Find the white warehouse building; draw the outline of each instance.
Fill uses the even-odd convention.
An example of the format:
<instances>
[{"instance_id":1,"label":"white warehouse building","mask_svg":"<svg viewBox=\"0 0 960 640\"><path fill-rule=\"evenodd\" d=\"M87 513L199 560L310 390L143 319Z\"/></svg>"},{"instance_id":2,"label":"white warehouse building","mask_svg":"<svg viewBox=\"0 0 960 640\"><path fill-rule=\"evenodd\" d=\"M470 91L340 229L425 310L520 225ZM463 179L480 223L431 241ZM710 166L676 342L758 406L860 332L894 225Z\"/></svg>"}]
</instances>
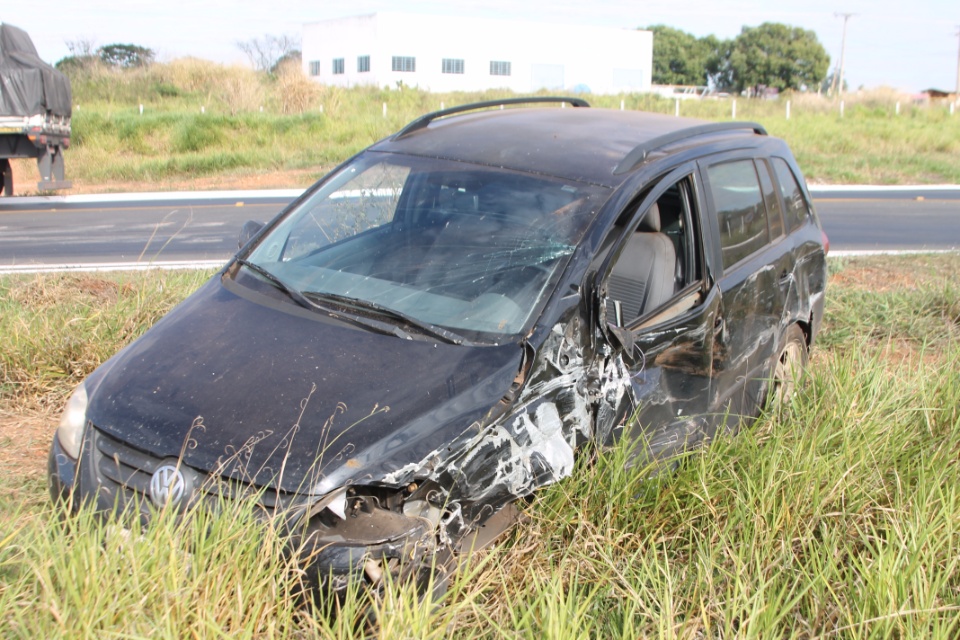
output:
<instances>
[{"instance_id":1,"label":"white warehouse building","mask_svg":"<svg viewBox=\"0 0 960 640\"><path fill-rule=\"evenodd\" d=\"M373 14L304 24L302 35L302 56L304 72L318 83L337 86L369 85L394 88L403 85L437 92L468 91L505 88L521 94L546 89L604 94L649 91L651 86L653 33L640 30L473 18L430 16L380 11Z\"/></svg>"}]
</instances>

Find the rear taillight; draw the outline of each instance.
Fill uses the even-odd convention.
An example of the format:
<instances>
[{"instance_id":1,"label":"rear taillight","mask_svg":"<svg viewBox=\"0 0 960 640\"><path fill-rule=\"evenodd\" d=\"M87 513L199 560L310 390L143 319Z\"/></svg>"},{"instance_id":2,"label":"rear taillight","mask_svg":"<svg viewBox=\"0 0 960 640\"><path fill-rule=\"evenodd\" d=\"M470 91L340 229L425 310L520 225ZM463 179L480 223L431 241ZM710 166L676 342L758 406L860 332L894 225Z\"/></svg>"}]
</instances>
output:
<instances>
[{"instance_id":1,"label":"rear taillight","mask_svg":"<svg viewBox=\"0 0 960 640\"><path fill-rule=\"evenodd\" d=\"M829 253L830 245L829 239L825 231L821 230L822 240L824 248L824 254L826 255Z\"/></svg>"}]
</instances>

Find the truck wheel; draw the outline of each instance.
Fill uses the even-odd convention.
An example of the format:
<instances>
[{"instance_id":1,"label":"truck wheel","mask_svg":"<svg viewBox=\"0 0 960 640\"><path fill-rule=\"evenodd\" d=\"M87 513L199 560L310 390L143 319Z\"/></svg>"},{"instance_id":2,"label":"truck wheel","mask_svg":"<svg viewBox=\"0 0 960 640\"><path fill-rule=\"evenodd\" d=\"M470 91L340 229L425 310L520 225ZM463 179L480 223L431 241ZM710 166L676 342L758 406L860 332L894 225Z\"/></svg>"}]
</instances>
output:
<instances>
[{"instance_id":1,"label":"truck wheel","mask_svg":"<svg viewBox=\"0 0 960 640\"><path fill-rule=\"evenodd\" d=\"M0 194L7 196L13 196L13 180L12 167L9 159L0 159Z\"/></svg>"}]
</instances>

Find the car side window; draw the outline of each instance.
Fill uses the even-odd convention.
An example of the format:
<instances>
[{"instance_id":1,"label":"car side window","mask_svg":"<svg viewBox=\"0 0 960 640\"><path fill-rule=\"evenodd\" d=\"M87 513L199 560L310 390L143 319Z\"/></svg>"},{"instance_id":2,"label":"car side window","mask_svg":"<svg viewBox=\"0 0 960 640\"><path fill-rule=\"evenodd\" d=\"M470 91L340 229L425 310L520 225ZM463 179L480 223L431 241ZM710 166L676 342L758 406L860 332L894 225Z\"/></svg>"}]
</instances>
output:
<instances>
[{"instance_id":1,"label":"car side window","mask_svg":"<svg viewBox=\"0 0 960 640\"><path fill-rule=\"evenodd\" d=\"M785 205L785 213L788 229L792 231L804 223L810 214L810 210L802 191L793 173L785 160L778 157L773 157L772 161Z\"/></svg>"},{"instance_id":2,"label":"car side window","mask_svg":"<svg viewBox=\"0 0 960 640\"><path fill-rule=\"evenodd\" d=\"M757 167L764 199L767 208L770 237L774 240L784 235L784 226L782 210L780 199L776 194L774 184L771 176L769 164L766 160L757 160Z\"/></svg>"},{"instance_id":3,"label":"car side window","mask_svg":"<svg viewBox=\"0 0 960 640\"><path fill-rule=\"evenodd\" d=\"M744 159L707 166L708 192L718 219L723 267L728 268L767 245L770 239L766 209L753 159Z\"/></svg>"},{"instance_id":4,"label":"car side window","mask_svg":"<svg viewBox=\"0 0 960 640\"><path fill-rule=\"evenodd\" d=\"M686 177L669 186L643 214L639 222L627 239L607 279L608 318L620 326L628 326L664 307L682 292L689 294L690 305L669 305L675 315L694 305L699 297L699 290L691 291L691 285L701 280L703 270L698 227L699 221L695 207L691 177ZM668 318L661 311L655 318L656 323Z\"/></svg>"}]
</instances>

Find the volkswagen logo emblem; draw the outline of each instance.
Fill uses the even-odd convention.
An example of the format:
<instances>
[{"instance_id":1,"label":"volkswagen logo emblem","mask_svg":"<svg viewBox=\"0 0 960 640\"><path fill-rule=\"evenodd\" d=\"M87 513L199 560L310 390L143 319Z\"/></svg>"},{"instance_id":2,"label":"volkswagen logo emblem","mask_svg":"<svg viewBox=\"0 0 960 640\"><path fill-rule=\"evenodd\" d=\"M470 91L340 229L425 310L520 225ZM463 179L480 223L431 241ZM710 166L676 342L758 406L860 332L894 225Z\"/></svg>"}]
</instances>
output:
<instances>
[{"instance_id":1,"label":"volkswagen logo emblem","mask_svg":"<svg viewBox=\"0 0 960 640\"><path fill-rule=\"evenodd\" d=\"M163 507L170 503L176 504L183 498L186 488L186 480L178 466L170 464L164 464L155 471L150 481L150 498L157 507Z\"/></svg>"}]
</instances>

